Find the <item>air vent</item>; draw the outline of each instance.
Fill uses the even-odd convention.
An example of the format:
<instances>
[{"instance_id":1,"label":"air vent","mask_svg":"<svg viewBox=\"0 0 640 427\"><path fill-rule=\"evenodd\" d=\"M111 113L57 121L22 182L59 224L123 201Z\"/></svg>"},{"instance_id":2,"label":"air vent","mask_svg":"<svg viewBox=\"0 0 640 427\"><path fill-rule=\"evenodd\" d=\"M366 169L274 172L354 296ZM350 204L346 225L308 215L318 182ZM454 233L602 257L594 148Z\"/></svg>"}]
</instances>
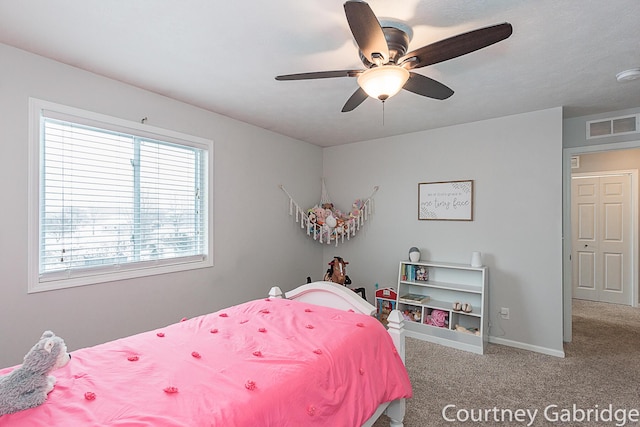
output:
<instances>
[{"instance_id":1,"label":"air vent","mask_svg":"<svg viewBox=\"0 0 640 427\"><path fill-rule=\"evenodd\" d=\"M586 122L586 131L587 139L600 138L615 135L638 133L640 132L640 114L635 114L635 115L590 121Z\"/></svg>"}]
</instances>

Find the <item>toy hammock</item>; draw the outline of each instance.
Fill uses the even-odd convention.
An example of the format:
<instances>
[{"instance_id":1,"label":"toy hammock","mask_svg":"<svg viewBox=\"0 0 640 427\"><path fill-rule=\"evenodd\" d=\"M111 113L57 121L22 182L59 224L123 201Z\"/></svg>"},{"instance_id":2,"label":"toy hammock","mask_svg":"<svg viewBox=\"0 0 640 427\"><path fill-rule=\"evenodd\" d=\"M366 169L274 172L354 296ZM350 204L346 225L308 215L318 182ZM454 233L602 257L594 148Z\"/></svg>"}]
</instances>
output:
<instances>
[{"instance_id":1,"label":"toy hammock","mask_svg":"<svg viewBox=\"0 0 640 427\"><path fill-rule=\"evenodd\" d=\"M279 186L289 198L289 216L295 216L296 223L300 223L302 229L309 236L320 243L329 244L335 243L335 247L354 236L373 213L373 197L379 187L375 186L371 195L366 200L356 199L349 212L343 212L333 206L326 189L324 181L322 179L322 191L320 203L309 209L303 210L283 186Z\"/></svg>"}]
</instances>

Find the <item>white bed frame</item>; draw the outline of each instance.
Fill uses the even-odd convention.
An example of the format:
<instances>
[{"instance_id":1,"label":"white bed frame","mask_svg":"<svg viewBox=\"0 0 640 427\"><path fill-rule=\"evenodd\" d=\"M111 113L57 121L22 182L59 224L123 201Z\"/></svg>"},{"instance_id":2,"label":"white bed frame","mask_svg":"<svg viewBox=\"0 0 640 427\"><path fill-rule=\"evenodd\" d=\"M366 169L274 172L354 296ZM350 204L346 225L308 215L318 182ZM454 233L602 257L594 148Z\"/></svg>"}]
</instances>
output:
<instances>
[{"instance_id":1,"label":"white bed frame","mask_svg":"<svg viewBox=\"0 0 640 427\"><path fill-rule=\"evenodd\" d=\"M303 285L289 292L283 293L279 287L274 287L270 290L269 297L276 298L284 298L301 301L313 304L347 310L353 310L368 315L375 315L377 309L362 298L356 293L350 289L332 282L320 281ZM406 406L405 399L399 399L380 405L372 417L364 423L362 427L371 427L374 423L383 413L390 418L390 427L403 427L403 422ZM399 354L404 362L405 358L405 344L404 321L399 311L393 310L388 317L388 331Z\"/></svg>"}]
</instances>

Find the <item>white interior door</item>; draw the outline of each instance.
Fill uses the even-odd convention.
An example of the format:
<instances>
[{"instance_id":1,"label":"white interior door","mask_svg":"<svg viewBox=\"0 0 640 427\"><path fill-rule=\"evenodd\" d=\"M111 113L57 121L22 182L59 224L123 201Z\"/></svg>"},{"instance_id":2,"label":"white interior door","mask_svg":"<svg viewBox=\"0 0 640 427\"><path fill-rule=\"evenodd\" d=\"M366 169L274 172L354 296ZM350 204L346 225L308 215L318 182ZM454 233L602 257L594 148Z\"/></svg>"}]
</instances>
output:
<instances>
[{"instance_id":1,"label":"white interior door","mask_svg":"<svg viewBox=\"0 0 640 427\"><path fill-rule=\"evenodd\" d=\"M633 235L631 179L631 174L587 176L572 176L572 228L573 250L572 257L573 297L582 299L628 305L632 305L633 273L632 247Z\"/></svg>"}]
</instances>

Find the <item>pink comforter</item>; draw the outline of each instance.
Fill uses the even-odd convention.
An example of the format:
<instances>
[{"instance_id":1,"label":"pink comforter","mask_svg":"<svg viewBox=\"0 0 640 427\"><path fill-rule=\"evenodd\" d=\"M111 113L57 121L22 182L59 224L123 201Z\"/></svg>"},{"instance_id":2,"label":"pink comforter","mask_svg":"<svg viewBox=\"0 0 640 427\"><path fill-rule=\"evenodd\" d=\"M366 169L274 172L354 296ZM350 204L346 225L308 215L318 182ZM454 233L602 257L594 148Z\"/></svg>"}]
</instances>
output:
<instances>
[{"instance_id":1,"label":"pink comforter","mask_svg":"<svg viewBox=\"0 0 640 427\"><path fill-rule=\"evenodd\" d=\"M17 426L181 426L257 427L314 426L361 426L374 412L379 404L399 398L411 397L411 387L406 370L389 336L382 325L373 317L288 300L264 299L249 302L213 313L180 322L163 328L73 352L70 363L55 372L57 384L45 403L39 407L0 417L0 427Z\"/></svg>"}]
</instances>

